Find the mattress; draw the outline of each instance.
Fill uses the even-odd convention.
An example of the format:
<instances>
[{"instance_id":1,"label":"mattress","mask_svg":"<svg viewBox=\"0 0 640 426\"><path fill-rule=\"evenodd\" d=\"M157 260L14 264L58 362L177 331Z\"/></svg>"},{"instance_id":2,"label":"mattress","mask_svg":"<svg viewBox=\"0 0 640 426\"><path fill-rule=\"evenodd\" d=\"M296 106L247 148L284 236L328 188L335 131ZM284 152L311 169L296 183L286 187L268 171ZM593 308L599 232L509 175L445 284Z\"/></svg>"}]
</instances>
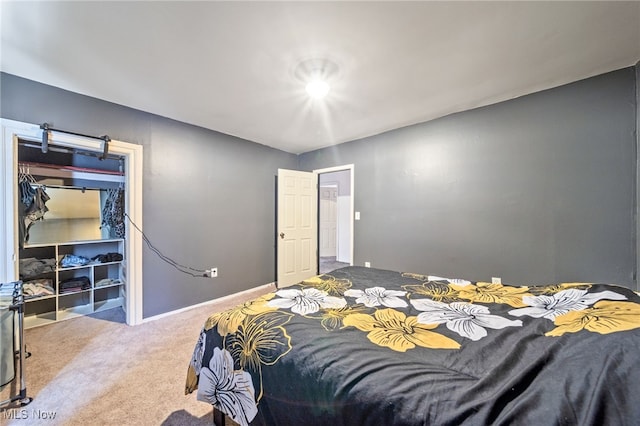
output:
<instances>
[{"instance_id":1,"label":"mattress","mask_svg":"<svg viewBox=\"0 0 640 426\"><path fill-rule=\"evenodd\" d=\"M640 420L640 367L640 296L627 288L601 283L566 283L544 286L511 286L360 267L346 267L262 296L229 310L212 314L205 322L187 371L186 393L197 391L197 398L211 405L241 425L533 425L637 425Z\"/></svg>"}]
</instances>

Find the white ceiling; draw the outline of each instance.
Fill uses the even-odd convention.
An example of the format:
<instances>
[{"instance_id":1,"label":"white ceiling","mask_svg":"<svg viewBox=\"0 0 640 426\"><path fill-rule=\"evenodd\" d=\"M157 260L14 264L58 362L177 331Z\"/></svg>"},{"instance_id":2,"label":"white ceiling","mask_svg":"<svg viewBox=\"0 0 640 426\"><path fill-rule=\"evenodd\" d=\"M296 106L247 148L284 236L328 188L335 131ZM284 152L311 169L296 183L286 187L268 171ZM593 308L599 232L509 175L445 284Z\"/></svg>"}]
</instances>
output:
<instances>
[{"instance_id":1,"label":"white ceiling","mask_svg":"<svg viewBox=\"0 0 640 426\"><path fill-rule=\"evenodd\" d=\"M1 71L236 136L293 153L301 153L512 98L636 64L640 59L640 2L269 2L170 2L164 1L106 2L13 2L1 1ZM332 78L332 90L324 101L310 101L294 69L302 60L326 58L339 65Z\"/></svg>"}]
</instances>

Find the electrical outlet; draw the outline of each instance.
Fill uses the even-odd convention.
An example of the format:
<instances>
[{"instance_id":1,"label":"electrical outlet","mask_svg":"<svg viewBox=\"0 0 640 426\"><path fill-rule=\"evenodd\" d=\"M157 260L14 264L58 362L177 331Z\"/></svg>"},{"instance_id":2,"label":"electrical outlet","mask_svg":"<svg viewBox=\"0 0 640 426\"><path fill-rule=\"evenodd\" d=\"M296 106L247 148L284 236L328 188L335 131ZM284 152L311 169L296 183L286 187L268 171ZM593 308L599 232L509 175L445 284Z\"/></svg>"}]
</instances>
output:
<instances>
[{"instance_id":1,"label":"electrical outlet","mask_svg":"<svg viewBox=\"0 0 640 426\"><path fill-rule=\"evenodd\" d=\"M492 277L491 281L493 285L494 284L501 284L501 278L499 277Z\"/></svg>"},{"instance_id":2,"label":"electrical outlet","mask_svg":"<svg viewBox=\"0 0 640 426\"><path fill-rule=\"evenodd\" d=\"M364 265L365 267L370 268L371 266L370 262L365 262Z\"/></svg>"},{"instance_id":3,"label":"electrical outlet","mask_svg":"<svg viewBox=\"0 0 640 426\"><path fill-rule=\"evenodd\" d=\"M212 267L210 271L210 277L213 278L218 276L218 268L216 267Z\"/></svg>"}]
</instances>

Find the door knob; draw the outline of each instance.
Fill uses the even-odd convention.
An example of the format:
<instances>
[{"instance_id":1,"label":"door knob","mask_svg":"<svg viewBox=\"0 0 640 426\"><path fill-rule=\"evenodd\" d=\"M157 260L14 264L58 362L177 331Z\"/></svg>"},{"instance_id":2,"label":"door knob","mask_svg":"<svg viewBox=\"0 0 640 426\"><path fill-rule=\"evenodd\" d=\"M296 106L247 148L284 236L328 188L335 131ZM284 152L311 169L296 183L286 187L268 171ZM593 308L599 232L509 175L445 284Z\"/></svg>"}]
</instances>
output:
<instances>
[{"instance_id":1,"label":"door knob","mask_svg":"<svg viewBox=\"0 0 640 426\"><path fill-rule=\"evenodd\" d=\"M279 233L281 239L284 239L285 235L282 231L280 234Z\"/></svg>"}]
</instances>

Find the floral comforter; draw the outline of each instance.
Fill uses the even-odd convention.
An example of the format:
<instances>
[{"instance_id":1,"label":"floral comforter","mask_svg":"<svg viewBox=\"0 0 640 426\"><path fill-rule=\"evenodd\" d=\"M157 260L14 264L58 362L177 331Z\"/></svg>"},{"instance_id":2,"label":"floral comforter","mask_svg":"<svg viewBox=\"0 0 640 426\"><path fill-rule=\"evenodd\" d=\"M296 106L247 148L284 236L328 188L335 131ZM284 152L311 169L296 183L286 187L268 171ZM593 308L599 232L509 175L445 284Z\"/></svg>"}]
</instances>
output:
<instances>
[{"instance_id":1,"label":"floral comforter","mask_svg":"<svg viewBox=\"0 0 640 426\"><path fill-rule=\"evenodd\" d=\"M208 318L200 335L187 374L186 393L197 391L197 398L213 405L240 425L486 425L490 424L529 425L637 425L640 420L640 296L627 288L602 284L568 283L550 286L509 286L358 267L347 267L269 294Z\"/></svg>"}]
</instances>

